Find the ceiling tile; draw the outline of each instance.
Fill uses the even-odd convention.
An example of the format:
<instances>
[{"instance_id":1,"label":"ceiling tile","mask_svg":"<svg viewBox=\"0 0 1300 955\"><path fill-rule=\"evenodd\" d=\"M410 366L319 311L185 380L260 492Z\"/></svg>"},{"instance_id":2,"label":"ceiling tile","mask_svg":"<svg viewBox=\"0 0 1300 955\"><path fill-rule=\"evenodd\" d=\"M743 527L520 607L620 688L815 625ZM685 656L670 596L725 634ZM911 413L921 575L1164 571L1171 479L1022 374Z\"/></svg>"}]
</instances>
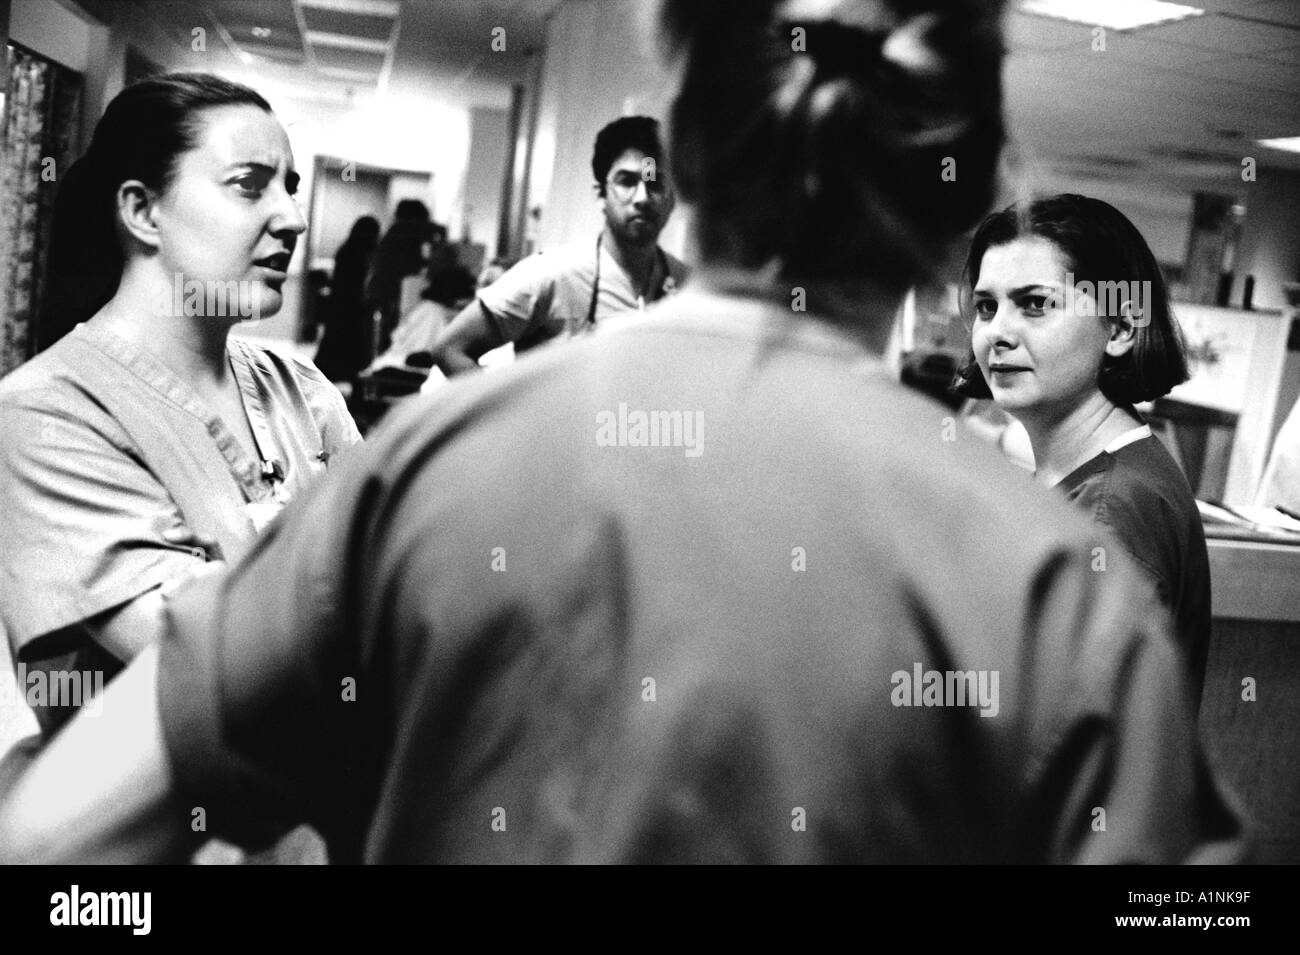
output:
<instances>
[{"instance_id":1,"label":"ceiling tile","mask_svg":"<svg viewBox=\"0 0 1300 955\"><path fill-rule=\"evenodd\" d=\"M1255 19L1278 23L1286 23L1300 28L1300 4L1293 0L1264 0L1264 2L1255 3L1239 11L1240 15Z\"/></svg>"},{"instance_id":2,"label":"ceiling tile","mask_svg":"<svg viewBox=\"0 0 1300 955\"><path fill-rule=\"evenodd\" d=\"M313 45L312 52L315 61L319 66L369 73L378 75L382 69L385 61L385 54Z\"/></svg>"},{"instance_id":3,"label":"ceiling tile","mask_svg":"<svg viewBox=\"0 0 1300 955\"><path fill-rule=\"evenodd\" d=\"M1092 39L1091 27L1028 14L1015 10L1006 20L1005 43L1009 51L1057 49L1075 47L1086 50Z\"/></svg>"},{"instance_id":4,"label":"ceiling tile","mask_svg":"<svg viewBox=\"0 0 1300 955\"><path fill-rule=\"evenodd\" d=\"M1095 54L1101 58L1111 57L1155 69L1174 70L1184 70L1194 68L1197 64L1223 56L1221 51L1166 42L1139 31L1134 33L1114 33L1108 36L1105 50Z\"/></svg>"},{"instance_id":5,"label":"ceiling tile","mask_svg":"<svg viewBox=\"0 0 1300 955\"><path fill-rule=\"evenodd\" d=\"M1300 45L1286 49L1271 51L1267 53L1258 55L1265 58L1298 67L1300 67Z\"/></svg>"},{"instance_id":6,"label":"ceiling tile","mask_svg":"<svg viewBox=\"0 0 1300 955\"><path fill-rule=\"evenodd\" d=\"M1300 34L1291 30L1221 15L1207 15L1166 25L1153 27L1143 31L1150 38L1182 45L1220 50L1226 53L1243 54L1260 53L1294 46Z\"/></svg>"},{"instance_id":7,"label":"ceiling tile","mask_svg":"<svg viewBox=\"0 0 1300 955\"><path fill-rule=\"evenodd\" d=\"M288 0L217 0L208 5L217 18L228 28L238 25L257 25L269 27L274 31L292 30L297 35L297 22L292 3Z\"/></svg>"},{"instance_id":8,"label":"ceiling tile","mask_svg":"<svg viewBox=\"0 0 1300 955\"><path fill-rule=\"evenodd\" d=\"M1231 56L1211 60L1197 65L1196 70L1200 75L1260 88L1278 91L1300 97L1300 71L1280 61L1260 57L1240 56Z\"/></svg>"}]
</instances>

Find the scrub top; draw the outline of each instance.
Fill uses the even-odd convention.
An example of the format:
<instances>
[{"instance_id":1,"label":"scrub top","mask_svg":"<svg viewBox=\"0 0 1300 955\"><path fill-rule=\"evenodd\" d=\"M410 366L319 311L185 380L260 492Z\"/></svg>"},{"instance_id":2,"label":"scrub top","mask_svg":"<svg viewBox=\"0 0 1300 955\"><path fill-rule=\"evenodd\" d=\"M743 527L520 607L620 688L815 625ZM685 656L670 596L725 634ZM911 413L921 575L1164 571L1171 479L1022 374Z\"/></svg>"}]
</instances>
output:
<instances>
[{"instance_id":1,"label":"scrub top","mask_svg":"<svg viewBox=\"0 0 1300 955\"><path fill-rule=\"evenodd\" d=\"M222 420L202 402L195 391L157 358L91 321L0 381L0 614L17 662L27 669L102 671L109 680L123 664L92 640L85 622L166 583L183 580L207 559L238 560L283 504L320 478L360 436L337 389L312 366L234 337L226 348L257 446L252 456ZM179 527L215 540L220 553L168 543L162 533ZM37 703L28 695L44 731L62 723L72 709Z\"/></svg>"},{"instance_id":2,"label":"scrub top","mask_svg":"<svg viewBox=\"0 0 1300 955\"><path fill-rule=\"evenodd\" d=\"M680 287L687 277L687 266L670 254L658 248L648 285L652 293L647 297L641 295L603 242L592 237L527 257L478 294L478 303L502 342L514 342L518 353L544 342L586 333L590 326L620 314L634 314Z\"/></svg>"},{"instance_id":3,"label":"scrub top","mask_svg":"<svg viewBox=\"0 0 1300 955\"><path fill-rule=\"evenodd\" d=\"M976 436L943 440L951 410L902 388L852 337L784 305L685 291L657 312L408 402L321 492L300 498L229 575L206 577L171 598L158 679L162 732L184 805L205 805L214 834L253 846L306 819L327 838L332 862L774 861L789 862L1158 862L1235 858L1241 827L1206 771L1165 615L1143 582L1118 567L1099 575L1089 567L1095 530L1057 495L1024 480Z\"/></svg>"},{"instance_id":4,"label":"scrub top","mask_svg":"<svg viewBox=\"0 0 1300 955\"><path fill-rule=\"evenodd\" d=\"M1204 683L1211 627L1211 603L1209 559L1202 523L1192 490L1178 465L1146 425L1131 430L1061 480L1057 487L1068 499L1086 511L1095 524L1110 531L1153 584L1160 600L1173 611L1176 640L1182 648L1191 672L1193 693L1199 698Z\"/></svg>"}]
</instances>

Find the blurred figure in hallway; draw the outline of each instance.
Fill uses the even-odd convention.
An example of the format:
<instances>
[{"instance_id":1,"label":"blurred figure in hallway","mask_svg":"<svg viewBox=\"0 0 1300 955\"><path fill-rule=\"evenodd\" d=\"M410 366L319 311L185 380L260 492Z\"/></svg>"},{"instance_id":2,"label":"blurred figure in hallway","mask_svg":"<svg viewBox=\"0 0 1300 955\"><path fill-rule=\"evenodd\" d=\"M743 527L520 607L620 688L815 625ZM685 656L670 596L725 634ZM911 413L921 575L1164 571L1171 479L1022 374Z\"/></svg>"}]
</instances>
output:
<instances>
[{"instance_id":1,"label":"blurred figure in hallway","mask_svg":"<svg viewBox=\"0 0 1300 955\"><path fill-rule=\"evenodd\" d=\"M366 364L373 337L372 323L364 305L364 284L379 238L380 224L373 216L362 216L355 222L347 238L336 253L326 310L324 329L314 360L318 369L334 383L353 382L356 375Z\"/></svg>"},{"instance_id":2,"label":"blurred figure in hallway","mask_svg":"<svg viewBox=\"0 0 1300 955\"><path fill-rule=\"evenodd\" d=\"M390 347L373 362L367 370L372 373L384 369L412 369L410 358L415 355L419 367L427 370L430 350L439 333L473 298L475 290L475 278L469 271L457 265L431 263L429 280L418 304L403 316L392 336Z\"/></svg>"},{"instance_id":3,"label":"blurred figure in hallway","mask_svg":"<svg viewBox=\"0 0 1300 955\"><path fill-rule=\"evenodd\" d=\"M432 222L429 210L425 203L416 199L403 199L398 202L394 215L394 221L380 241L372 260L371 268L366 280L364 298L372 319L378 313L378 329L371 332L376 336L362 367L388 348L392 332L403 314L404 293L414 305L414 295L405 291L405 283L414 277L421 286L437 234L445 242L446 228Z\"/></svg>"}]
</instances>

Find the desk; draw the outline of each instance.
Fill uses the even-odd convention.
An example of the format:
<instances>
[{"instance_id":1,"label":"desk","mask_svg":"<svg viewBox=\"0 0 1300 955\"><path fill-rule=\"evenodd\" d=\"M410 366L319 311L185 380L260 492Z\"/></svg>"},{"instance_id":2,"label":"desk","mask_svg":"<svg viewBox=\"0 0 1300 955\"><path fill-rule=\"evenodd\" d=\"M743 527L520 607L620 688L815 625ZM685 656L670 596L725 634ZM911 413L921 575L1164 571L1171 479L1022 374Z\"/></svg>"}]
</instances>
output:
<instances>
[{"instance_id":1,"label":"desk","mask_svg":"<svg viewBox=\"0 0 1300 955\"><path fill-rule=\"evenodd\" d=\"M1253 819L1260 863L1300 863L1300 546L1258 540L1210 539L1208 543L1212 581L1213 621L1205 687L1199 717L1201 734L1213 765ZM1243 700L1243 680L1254 679L1255 702ZM1207 537L1215 530L1207 525Z\"/></svg>"}]
</instances>

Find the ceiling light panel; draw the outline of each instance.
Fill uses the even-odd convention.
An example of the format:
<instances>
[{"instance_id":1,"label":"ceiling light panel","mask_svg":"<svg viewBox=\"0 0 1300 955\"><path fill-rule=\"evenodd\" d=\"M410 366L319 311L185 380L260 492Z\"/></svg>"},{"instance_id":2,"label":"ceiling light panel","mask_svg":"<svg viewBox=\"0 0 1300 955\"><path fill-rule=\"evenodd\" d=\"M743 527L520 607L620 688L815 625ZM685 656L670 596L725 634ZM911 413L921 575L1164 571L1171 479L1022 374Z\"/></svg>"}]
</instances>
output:
<instances>
[{"instance_id":1,"label":"ceiling light panel","mask_svg":"<svg viewBox=\"0 0 1300 955\"><path fill-rule=\"evenodd\" d=\"M332 11L340 13L396 19L400 14L400 3L395 0L298 0L299 6L304 9Z\"/></svg>"},{"instance_id":2,"label":"ceiling light panel","mask_svg":"<svg viewBox=\"0 0 1300 955\"><path fill-rule=\"evenodd\" d=\"M1092 26L1099 26L1115 30L1130 30L1178 21L1203 14L1204 10L1196 7L1159 0L1024 0L1019 8L1026 13Z\"/></svg>"},{"instance_id":3,"label":"ceiling light panel","mask_svg":"<svg viewBox=\"0 0 1300 955\"><path fill-rule=\"evenodd\" d=\"M1300 153L1300 136L1294 137L1258 140L1258 144L1268 148L1291 152Z\"/></svg>"}]
</instances>

